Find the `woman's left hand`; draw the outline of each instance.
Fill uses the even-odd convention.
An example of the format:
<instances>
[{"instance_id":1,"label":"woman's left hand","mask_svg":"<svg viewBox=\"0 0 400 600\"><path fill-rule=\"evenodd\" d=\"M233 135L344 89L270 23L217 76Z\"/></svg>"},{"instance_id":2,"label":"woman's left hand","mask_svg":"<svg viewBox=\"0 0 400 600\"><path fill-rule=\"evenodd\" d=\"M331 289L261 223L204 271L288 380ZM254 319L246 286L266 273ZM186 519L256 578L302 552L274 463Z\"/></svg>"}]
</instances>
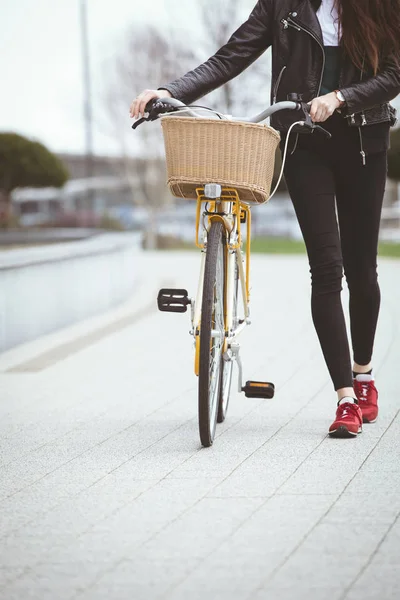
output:
<instances>
[{"instance_id":1,"label":"woman's left hand","mask_svg":"<svg viewBox=\"0 0 400 600\"><path fill-rule=\"evenodd\" d=\"M318 97L314 99L307 104L311 105L310 114L312 120L317 123L326 121L340 106L340 102L335 92L331 92L331 93Z\"/></svg>"}]
</instances>

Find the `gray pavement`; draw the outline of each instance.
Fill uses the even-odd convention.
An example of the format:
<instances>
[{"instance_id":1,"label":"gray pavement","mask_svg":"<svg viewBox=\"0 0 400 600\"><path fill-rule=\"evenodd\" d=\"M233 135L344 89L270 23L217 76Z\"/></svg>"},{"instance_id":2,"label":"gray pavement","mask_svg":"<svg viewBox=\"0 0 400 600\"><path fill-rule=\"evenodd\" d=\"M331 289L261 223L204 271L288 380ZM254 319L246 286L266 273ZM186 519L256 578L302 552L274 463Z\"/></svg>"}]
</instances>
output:
<instances>
[{"instance_id":1,"label":"gray pavement","mask_svg":"<svg viewBox=\"0 0 400 600\"><path fill-rule=\"evenodd\" d=\"M335 413L335 398L311 322L309 304L309 274L305 257L254 256L253 269L252 326L242 335L245 378L274 380L278 390L273 401L250 400L234 392L227 421L219 427L213 448L203 450L198 442L196 385L188 316L157 313L154 300L158 286L186 286L195 293L199 254L157 253L144 256L138 293L123 308L0 356L0 466L0 596L2 600L193 599L349 600L396 599L400 598L399 554L400 548L400 385L398 375L400 360L400 261L381 260L380 275L383 298L374 362L381 407L380 419L355 440L331 440L325 435Z\"/></svg>"}]
</instances>

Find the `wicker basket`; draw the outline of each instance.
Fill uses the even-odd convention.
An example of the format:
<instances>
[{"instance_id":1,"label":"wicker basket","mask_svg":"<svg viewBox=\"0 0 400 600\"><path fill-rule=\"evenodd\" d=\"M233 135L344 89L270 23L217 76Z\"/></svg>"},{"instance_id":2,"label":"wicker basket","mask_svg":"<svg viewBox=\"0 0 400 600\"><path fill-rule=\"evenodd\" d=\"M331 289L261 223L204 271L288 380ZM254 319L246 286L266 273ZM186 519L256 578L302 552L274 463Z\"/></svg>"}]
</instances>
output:
<instances>
[{"instance_id":1,"label":"wicker basket","mask_svg":"<svg viewBox=\"0 0 400 600\"><path fill-rule=\"evenodd\" d=\"M196 199L196 188L209 183L218 183L226 187L231 187L237 190L242 201L259 203L268 200L270 192L274 169L275 152L280 139L279 133L267 125L212 119L167 116L161 119L166 152L168 184L173 195L181 198Z\"/></svg>"}]
</instances>

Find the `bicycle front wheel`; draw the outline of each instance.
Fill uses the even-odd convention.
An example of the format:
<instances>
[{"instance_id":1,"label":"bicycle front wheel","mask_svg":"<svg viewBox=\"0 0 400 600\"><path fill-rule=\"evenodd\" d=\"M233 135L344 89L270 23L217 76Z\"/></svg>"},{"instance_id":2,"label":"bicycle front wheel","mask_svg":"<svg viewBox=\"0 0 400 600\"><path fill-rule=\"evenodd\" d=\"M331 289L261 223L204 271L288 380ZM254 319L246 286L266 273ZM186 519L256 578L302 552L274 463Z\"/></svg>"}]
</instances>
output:
<instances>
[{"instance_id":1,"label":"bicycle front wheel","mask_svg":"<svg viewBox=\"0 0 400 600\"><path fill-rule=\"evenodd\" d=\"M225 334L224 319L224 288L225 272L224 249L224 228L222 222L213 222L208 233L204 278L200 328L199 380L198 399L199 432L202 445L208 447L212 445L215 434L219 401L221 381L222 355Z\"/></svg>"}]
</instances>

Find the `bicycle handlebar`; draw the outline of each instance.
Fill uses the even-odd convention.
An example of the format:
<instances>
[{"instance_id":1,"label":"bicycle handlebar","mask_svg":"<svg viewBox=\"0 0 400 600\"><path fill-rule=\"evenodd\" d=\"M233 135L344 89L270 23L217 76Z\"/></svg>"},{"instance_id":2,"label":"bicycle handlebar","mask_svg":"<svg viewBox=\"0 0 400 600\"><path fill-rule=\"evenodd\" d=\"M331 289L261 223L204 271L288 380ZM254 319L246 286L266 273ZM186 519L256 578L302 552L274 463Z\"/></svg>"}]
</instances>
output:
<instances>
[{"instance_id":1,"label":"bicycle handlebar","mask_svg":"<svg viewBox=\"0 0 400 600\"><path fill-rule=\"evenodd\" d=\"M306 128L311 131L317 130L330 138L331 134L319 125L312 121L310 115L310 106L302 101L301 96L296 94L290 94L289 97L294 99L276 103L257 115L249 118L242 118L227 116L207 107L199 106L188 106L174 98L160 98L152 99L146 106L147 118L143 117L137 121L132 125L132 129L136 129L141 124L146 121L153 121L159 118L163 114L177 112L185 113L193 117L199 117L198 113L193 109L199 109L209 111L215 114L221 119L253 123L259 123L277 112L284 110L297 110L301 112L304 120L299 121L298 125Z\"/></svg>"}]
</instances>

